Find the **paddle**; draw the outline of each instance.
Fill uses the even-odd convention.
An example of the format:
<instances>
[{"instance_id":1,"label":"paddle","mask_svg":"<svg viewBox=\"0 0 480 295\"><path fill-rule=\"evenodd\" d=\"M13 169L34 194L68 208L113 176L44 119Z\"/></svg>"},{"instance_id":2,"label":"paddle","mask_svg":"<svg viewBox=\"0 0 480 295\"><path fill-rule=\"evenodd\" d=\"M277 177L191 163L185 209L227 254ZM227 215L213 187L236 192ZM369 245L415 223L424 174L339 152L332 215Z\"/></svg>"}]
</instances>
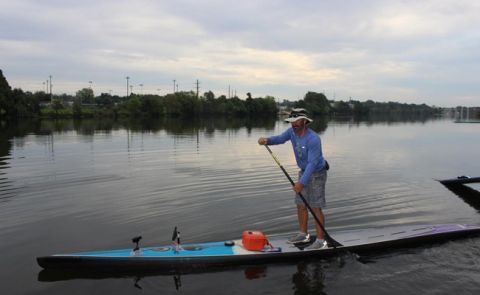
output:
<instances>
[{"instance_id":1,"label":"paddle","mask_svg":"<svg viewBox=\"0 0 480 295\"><path fill-rule=\"evenodd\" d=\"M343 246L342 244L332 238L325 229L324 227L318 218L313 211L309 204L301 193L299 192L298 194L312 215L317 223L323 231L325 235L325 239L329 245L334 247L335 248ZM268 145L264 145L274 160L294 187L295 183L276 157L271 150Z\"/></svg>"}]
</instances>

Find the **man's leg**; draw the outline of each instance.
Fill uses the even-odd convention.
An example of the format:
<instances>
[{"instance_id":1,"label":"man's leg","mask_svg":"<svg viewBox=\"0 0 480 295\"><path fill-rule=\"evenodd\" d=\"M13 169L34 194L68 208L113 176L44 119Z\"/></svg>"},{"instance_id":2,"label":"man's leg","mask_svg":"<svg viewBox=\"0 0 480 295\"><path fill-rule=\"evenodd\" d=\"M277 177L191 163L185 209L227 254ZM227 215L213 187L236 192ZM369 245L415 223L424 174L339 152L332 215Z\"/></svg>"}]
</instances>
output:
<instances>
[{"instance_id":1,"label":"man's leg","mask_svg":"<svg viewBox=\"0 0 480 295\"><path fill-rule=\"evenodd\" d=\"M325 217L321 208L312 208L312 210L315 214L319 221L321 222L322 226L325 226ZM315 221L314 220L317 236L317 238L322 239L324 239L324 233L319 224Z\"/></svg>"},{"instance_id":2,"label":"man's leg","mask_svg":"<svg viewBox=\"0 0 480 295\"><path fill-rule=\"evenodd\" d=\"M297 215L299 226L300 232L305 233L309 232L308 231L308 211L305 205L299 204L297 204Z\"/></svg>"}]
</instances>

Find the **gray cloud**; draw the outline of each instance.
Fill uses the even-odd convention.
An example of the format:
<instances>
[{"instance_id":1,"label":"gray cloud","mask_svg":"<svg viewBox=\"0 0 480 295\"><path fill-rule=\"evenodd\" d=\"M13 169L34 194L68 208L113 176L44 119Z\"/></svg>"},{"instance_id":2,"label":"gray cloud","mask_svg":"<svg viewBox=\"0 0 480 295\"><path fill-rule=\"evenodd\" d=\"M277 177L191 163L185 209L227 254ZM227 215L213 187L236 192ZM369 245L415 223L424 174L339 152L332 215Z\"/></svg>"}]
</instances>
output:
<instances>
[{"instance_id":1,"label":"gray cloud","mask_svg":"<svg viewBox=\"0 0 480 295\"><path fill-rule=\"evenodd\" d=\"M42 88L41 84L51 73L54 77L56 91L73 93L93 80L96 92L112 91L123 95L126 75L132 76L133 85L144 84L145 91L156 92L160 88L165 93L170 91L173 78L179 81L181 90L192 90L196 79L201 80L202 91L213 90L217 95L226 94L228 85L242 93L251 92L258 96L273 95L282 99L299 99L308 91L325 91L330 98L343 99L372 99L381 101L392 100L448 106L463 105L480 105L479 61L480 43L480 4L473 0L392 1L211 1L32 1L18 0L2 4L0 15L0 53L1 67L12 86L34 91Z\"/></svg>"}]
</instances>

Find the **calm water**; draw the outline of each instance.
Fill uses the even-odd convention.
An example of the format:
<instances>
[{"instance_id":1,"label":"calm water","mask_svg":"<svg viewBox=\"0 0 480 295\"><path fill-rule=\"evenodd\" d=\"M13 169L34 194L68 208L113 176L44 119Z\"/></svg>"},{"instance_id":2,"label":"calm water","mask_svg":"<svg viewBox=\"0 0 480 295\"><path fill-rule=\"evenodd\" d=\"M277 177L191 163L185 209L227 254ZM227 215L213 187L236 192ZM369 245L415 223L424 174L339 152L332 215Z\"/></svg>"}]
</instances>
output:
<instances>
[{"instance_id":1,"label":"calm water","mask_svg":"<svg viewBox=\"0 0 480 295\"><path fill-rule=\"evenodd\" d=\"M296 215L288 182L264 148L255 144L258 136L277 134L289 126L281 121L250 122L225 120L188 122L171 120L151 122L74 122L70 121L26 123L9 126L3 123L0 128L0 245L0 281L3 294L357 294L361 292L372 294L475 294L480 290L480 238L470 238L416 248L392 251L367 257L371 263L362 263L349 256L332 259L255 266L233 267L207 272L181 275L137 274L119 276L114 274L45 274L36 263L35 256L78 251L130 247L132 236L143 235L142 246L168 244L174 226L179 226L184 243L222 240L238 238L244 229L259 229L270 235L296 231ZM434 180L462 175L480 176L480 124L456 124L448 120L437 120L398 122L354 122L346 120L317 123L313 128L321 134L325 154L331 165L327 187L327 230L349 229L401 224L458 223L480 223L480 209L466 202ZM288 171L293 175L297 172L291 147L288 143L272 148Z\"/></svg>"}]
</instances>

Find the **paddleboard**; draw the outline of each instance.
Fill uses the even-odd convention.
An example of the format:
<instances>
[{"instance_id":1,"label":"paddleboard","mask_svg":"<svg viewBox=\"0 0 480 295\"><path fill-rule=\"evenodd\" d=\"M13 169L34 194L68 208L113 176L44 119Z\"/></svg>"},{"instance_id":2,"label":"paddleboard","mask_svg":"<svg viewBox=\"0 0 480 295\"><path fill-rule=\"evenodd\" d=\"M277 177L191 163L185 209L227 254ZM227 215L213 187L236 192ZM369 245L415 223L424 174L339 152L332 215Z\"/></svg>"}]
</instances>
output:
<instances>
[{"instance_id":1,"label":"paddleboard","mask_svg":"<svg viewBox=\"0 0 480 295\"><path fill-rule=\"evenodd\" d=\"M407 247L425 243L436 242L466 236L480 234L480 225L466 224L441 224L437 225L415 225L393 226L378 228L333 231L329 234L343 246L335 248L331 247L322 249L311 250L307 249L308 243L294 245L287 243L288 236L282 235L267 237L272 247L268 246L258 251L249 251L242 244L242 240L225 241L182 245L179 247L175 245L169 245L157 247L141 247L135 251L131 248L126 249L83 252L37 257L38 264L45 269L93 269L131 270L136 269L165 271L186 268L233 265L234 264L252 264L299 259L305 257L328 257L347 251L360 254L371 251L391 249L397 247Z\"/></svg>"},{"instance_id":2,"label":"paddleboard","mask_svg":"<svg viewBox=\"0 0 480 295\"><path fill-rule=\"evenodd\" d=\"M461 176L459 176L459 177L451 179L439 180L438 181L443 184L445 185L460 184L476 183L480 183L480 177Z\"/></svg>"}]
</instances>

